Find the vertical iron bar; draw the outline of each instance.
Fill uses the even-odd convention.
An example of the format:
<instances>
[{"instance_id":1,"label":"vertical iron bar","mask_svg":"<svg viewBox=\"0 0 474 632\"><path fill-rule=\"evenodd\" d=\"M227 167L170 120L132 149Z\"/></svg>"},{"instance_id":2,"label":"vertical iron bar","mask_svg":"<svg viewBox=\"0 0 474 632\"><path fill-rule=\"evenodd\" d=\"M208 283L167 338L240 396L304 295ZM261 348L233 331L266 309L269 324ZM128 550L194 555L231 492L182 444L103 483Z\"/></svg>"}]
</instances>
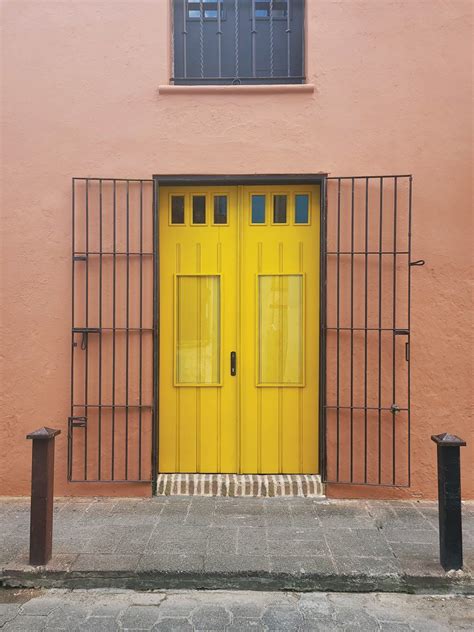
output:
<instances>
[{"instance_id":1,"label":"vertical iron bar","mask_svg":"<svg viewBox=\"0 0 474 632\"><path fill-rule=\"evenodd\" d=\"M75 240L75 180L73 177L72 182L72 244L72 268L71 273L72 277L71 282L72 292L71 335L71 382L70 405L70 416L74 417L74 373L75 351L75 338L74 334L75 322ZM72 480L73 450L73 435L74 427L69 421L68 434L68 480Z\"/></svg>"},{"instance_id":2,"label":"vertical iron bar","mask_svg":"<svg viewBox=\"0 0 474 632\"><path fill-rule=\"evenodd\" d=\"M340 221L341 199L341 179L338 179L337 222L337 245L336 249L337 253L336 266L336 320L337 324L336 345L336 480L339 481L340 477L340 392Z\"/></svg>"},{"instance_id":3,"label":"vertical iron bar","mask_svg":"<svg viewBox=\"0 0 474 632\"><path fill-rule=\"evenodd\" d=\"M111 437L112 441L111 450L111 480L114 480L115 476L115 389L115 378L116 372L115 368L116 358L116 249L116 239L117 235L116 226L116 180L113 180L113 278L112 301L112 381L112 409L111 414L112 418L111 425Z\"/></svg>"},{"instance_id":4,"label":"vertical iron bar","mask_svg":"<svg viewBox=\"0 0 474 632\"><path fill-rule=\"evenodd\" d=\"M238 79L239 77L239 5L238 0L235 0L234 5L235 18L234 22L234 26L235 34L234 32L235 42L235 78Z\"/></svg>"},{"instance_id":5,"label":"vertical iron bar","mask_svg":"<svg viewBox=\"0 0 474 632\"><path fill-rule=\"evenodd\" d=\"M396 326L396 310L397 288L396 276L397 254L397 206L398 184L398 178L394 177L394 194L393 229L394 233L393 242L393 304L392 325L393 329L392 340L392 404L396 404L396 338L395 334ZM392 484L395 485L396 473L396 455L395 426L395 410L392 413Z\"/></svg>"},{"instance_id":6,"label":"vertical iron bar","mask_svg":"<svg viewBox=\"0 0 474 632\"><path fill-rule=\"evenodd\" d=\"M255 13L256 9L255 4L255 0L252 0L252 5L251 9L252 11L251 44L252 66L252 76L256 78L256 32L257 34L256 27L256 22Z\"/></svg>"},{"instance_id":7,"label":"vertical iron bar","mask_svg":"<svg viewBox=\"0 0 474 632\"><path fill-rule=\"evenodd\" d=\"M159 433L158 429L159 417L159 363L158 359L159 349L159 331L158 327L159 303L159 252L158 248L159 214L159 187L155 178L153 184L152 226L153 250L152 264L153 266L153 379L153 398L152 421L152 466L153 488L156 493L156 481L159 470Z\"/></svg>"},{"instance_id":8,"label":"vertical iron bar","mask_svg":"<svg viewBox=\"0 0 474 632\"><path fill-rule=\"evenodd\" d=\"M187 0L183 0L183 77L187 79L187 5Z\"/></svg>"},{"instance_id":9,"label":"vertical iron bar","mask_svg":"<svg viewBox=\"0 0 474 632\"><path fill-rule=\"evenodd\" d=\"M365 183L366 187L365 196L365 291L364 322L365 333L364 342L364 425L365 429L364 434L364 482L367 483L367 470L368 448L368 417L367 404L368 382L368 295L368 273L369 223L369 212L368 195L369 179L366 178Z\"/></svg>"},{"instance_id":10,"label":"vertical iron bar","mask_svg":"<svg viewBox=\"0 0 474 632\"><path fill-rule=\"evenodd\" d=\"M102 258L103 244L103 210L102 187L102 178L99 181L99 253L100 251L99 260L99 328L100 330L98 344L99 342L99 349L98 370L99 374L98 393L98 401L99 405L98 414L98 479L101 480L101 453L102 431L102 353L102 337L101 333L102 329L102 272L103 274L102 266L103 262Z\"/></svg>"},{"instance_id":11,"label":"vertical iron bar","mask_svg":"<svg viewBox=\"0 0 474 632\"><path fill-rule=\"evenodd\" d=\"M320 224L320 333L320 339L319 362L320 367L319 384L319 448L321 468L321 472L324 480L327 480L327 433L326 410L326 379L327 349L326 336L327 314L327 208L328 204L327 195L327 178L324 178L321 183L320 212L321 219Z\"/></svg>"},{"instance_id":12,"label":"vertical iron bar","mask_svg":"<svg viewBox=\"0 0 474 632\"><path fill-rule=\"evenodd\" d=\"M382 266L383 236L383 177L380 177L380 193L379 224L379 248L378 263L379 267L378 308L378 389L378 482L381 483L382 465L381 463L382 459L381 422L382 383L382 373L381 369L382 361L382 340L381 336L382 318Z\"/></svg>"},{"instance_id":13,"label":"vertical iron bar","mask_svg":"<svg viewBox=\"0 0 474 632\"><path fill-rule=\"evenodd\" d=\"M287 0L287 30L286 28L287 36L287 76L290 77L291 75L291 31L290 10L291 0Z\"/></svg>"},{"instance_id":14,"label":"vertical iron bar","mask_svg":"<svg viewBox=\"0 0 474 632\"><path fill-rule=\"evenodd\" d=\"M175 44L175 2L169 3L170 9L170 19L169 21L171 32L171 77L174 78L176 77L176 67Z\"/></svg>"},{"instance_id":15,"label":"vertical iron bar","mask_svg":"<svg viewBox=\"0 0 474 632\"><path fill-rule=\"evenodd\" d=\"M140 181L140 194L139 241L139 249L140 255L139 259L140 269L139 296L139 381L139 433L138 474L138 478L141 479L142 467L142 364L143 314L143 181Z\"/></svg>"},{"instance_id":16,"label":"vertical iron bar","mask_svg":"<svg viewBox=\"0 0 474 632\"><path fill-rule=\"evenodd\" d=\"M199 6L200 14L200 70L201 78L204 78L204 23L203 25L204 17L204 9L203 0L200 0Z\"/></svg>"},{"instance_id":17,"label":"vertical iron bar","mask_svg":"<svg viewBox=\"0 0 474 632\"><path fill-rule=\"evenodd\" d=\"M222 36L221 13L221 4L222 0L217 0L217 22L218 30L217 28L218 46L218 75L220 79L222 76Z\"/></svg>"},{"instance_id":18,"label":"vertical iron bar","mask_svg":"<svg viewBox=\"0 0 474 632\"><path fill-rule=\"evenodd\" d=\"M86 198L85 202L86 218L86 242L85 246L86 254L86 268L85 291L86 295L85 299L85 327L88 328L89 324L89 307L88 303L89 285L89 180L86 178ZM85 335L85 379L84 402L87 407L88 401L88 344L89 342L87 333ZM84 479L87 480L87 460L88 438L88 428L86 423L84 430Z\"/></svg>"},{"instance_id":19,"label":"vertical iron bar","mask_svg":"<svg viewBox=\"0 0 474 632\"><path fill-rule=\"evenodd\" d=\"M354 449L353 442L353 399L354 377L354 192L355 182L353 177L351 183L351 279L350 302L350 408L350 481L353 482L353 453Z\"/></svg>"},{"instance_id":20,"label":"vertical iron bar","mask_svg":"<svg viewBox=\"0 0 474 632\"><path fill-rule=\"evenodd\" d=\"M270 75L272 79L274 75L274 43L273 20L273 0L270 0L269 7L269 18L270 40Z\"/></svg>"},{"instance_id":21,"label":"vertical iron bar","mask_svg":"<svg viewBox=\"0 0 474 632\"><path fill-rule=\"evenodd\" d=\"M126 326L125 330L126 342L125 393L126 391L125 405L125 480L128 480L128 448L129 426L129 305L130 283L130 216L130 190L130 183L127 179L126 188Z\"/></svg>"},{"instance_id":22,"label":"vertical iron bar","mask_svg":"<svg viewBox=\"0 0 474 632\"><path fill-rule=\"evenodd\" d=\"M409 176L409 183L408 216L408 303L407 325L409 334L408 343L411 344L411 277L411 237L412 215L412 176ZM407 482L410 486L411 478L411 350L409 345L407 376L407 406L408 410L407 415L408 437L408 480Z\"/></svg>"}]
</instances>

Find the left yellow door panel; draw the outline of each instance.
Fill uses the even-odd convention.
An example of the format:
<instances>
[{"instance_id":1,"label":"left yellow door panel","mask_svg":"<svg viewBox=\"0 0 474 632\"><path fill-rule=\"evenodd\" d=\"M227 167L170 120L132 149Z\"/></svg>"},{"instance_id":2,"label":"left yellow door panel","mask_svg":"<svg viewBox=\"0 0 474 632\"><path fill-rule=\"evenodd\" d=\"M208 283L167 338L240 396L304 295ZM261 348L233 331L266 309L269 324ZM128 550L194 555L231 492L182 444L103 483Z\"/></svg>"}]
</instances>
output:
<instances>
[{"instance_id":1,"label":"left yellow door panel","mask_svg":"<svg viewBox=\"0 0 474 632\"><path fill-rule=\"evenodd\" d=\"M237 189L186 187L160 190L159 208L160 256L160 304L159 469L163 472L238 472L238 387L236 378L230 374L230 353L237 348L237 280L238 268Z\"/></svg>"}]
</instances>

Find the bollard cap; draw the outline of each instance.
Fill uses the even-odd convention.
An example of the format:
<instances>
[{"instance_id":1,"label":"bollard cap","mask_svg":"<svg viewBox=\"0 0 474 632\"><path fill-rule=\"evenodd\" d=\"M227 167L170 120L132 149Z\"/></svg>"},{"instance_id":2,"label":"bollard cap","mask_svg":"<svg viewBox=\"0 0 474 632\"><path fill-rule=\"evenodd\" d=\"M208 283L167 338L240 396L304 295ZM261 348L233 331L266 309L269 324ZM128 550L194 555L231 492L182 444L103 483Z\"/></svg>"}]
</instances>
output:
<instances>
[{"instance_id":1,"label":"bollard cap","mask_svg":"<svg viewBox=\"0 0 474 632\"><path fill-rule=\"evenodd\" d=\"M40 440L47 440L52 439L58 435L62 432L58 429L54 429L47 427L42 427L30 433L26 437L27 439Z\"/></svg>"},{"instance_id":2,"label":"bollard cap","mask_svg":"<svg viewBox=\"0 0 474 632\"><path fill-rule=\"evenodd\" d=\"M466 446L466 442L457 436L449 433L444 433L437 435L432 435L431 440L435 442L439 447L457 447Z\"/></svg>"}]
</instances>

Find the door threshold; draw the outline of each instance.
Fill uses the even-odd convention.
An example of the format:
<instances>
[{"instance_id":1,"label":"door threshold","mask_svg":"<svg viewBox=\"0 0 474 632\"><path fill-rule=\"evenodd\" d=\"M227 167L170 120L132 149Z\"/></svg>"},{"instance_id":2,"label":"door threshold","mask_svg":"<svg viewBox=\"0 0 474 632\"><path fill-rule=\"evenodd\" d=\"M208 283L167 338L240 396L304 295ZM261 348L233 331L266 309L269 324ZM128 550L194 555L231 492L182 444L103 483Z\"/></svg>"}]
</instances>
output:
<instances>
[{"instance_id":1,"label":"door threshold","mask_svg":"<svg viewBox=\"0 0 474 632\"><path fill-rule=\"evenodd\" d=\"M254 497L258 498L271 497L325 497L325 491L320 475L310 474L269 474L265 475L182 473L160 473L157 479L156 496L179 496L234 497Z\"/></svg>"}]
</instances>

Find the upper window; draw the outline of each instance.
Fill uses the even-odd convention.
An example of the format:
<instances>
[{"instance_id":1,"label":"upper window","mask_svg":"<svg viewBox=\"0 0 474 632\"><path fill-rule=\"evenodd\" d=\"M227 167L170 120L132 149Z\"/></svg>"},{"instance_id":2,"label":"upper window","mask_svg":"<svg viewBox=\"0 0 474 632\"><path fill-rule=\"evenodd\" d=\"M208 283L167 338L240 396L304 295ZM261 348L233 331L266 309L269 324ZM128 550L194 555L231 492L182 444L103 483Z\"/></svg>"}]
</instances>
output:
<instances>
[{"instance_id":1,"label":"upper window","mask_svg":"<svg viewBox=\"0 0 474 632\"><path fill-rule=\"evenodd\" d=\"M223 84L304 83L304 0L173 0L173 82L178 85Z\"/></svg>"}]
</instances>

